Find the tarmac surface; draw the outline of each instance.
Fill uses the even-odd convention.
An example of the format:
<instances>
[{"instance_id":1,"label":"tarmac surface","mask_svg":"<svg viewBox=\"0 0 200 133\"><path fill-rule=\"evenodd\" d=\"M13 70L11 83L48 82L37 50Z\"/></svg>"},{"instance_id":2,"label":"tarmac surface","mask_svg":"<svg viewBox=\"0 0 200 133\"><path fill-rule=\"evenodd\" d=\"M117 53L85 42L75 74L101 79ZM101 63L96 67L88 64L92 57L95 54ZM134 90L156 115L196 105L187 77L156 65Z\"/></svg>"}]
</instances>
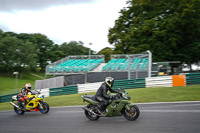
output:
<instances>
[{"instance_id":1,"label":"tarmac surface","mask_svg":"<svg viewBox=\"0 0 200 133\"><path fill-rule=\"evenodd\" d=\"M135 121L130 121L126 120L123 116L117 117L102 117L97 121L91 121L86 118L84 112L80 106L68 107L63 107L51 108L49 114L42 114L39 112L27 112L23 115L16 115L14 111L0 111L0 133L23 133L27 132L32 133L200 133L200 101L195 102L184 102L162 103L155 103L141 104L137 104L140 110L140 114L139 118Z\"/></svg>"}]
</instances>

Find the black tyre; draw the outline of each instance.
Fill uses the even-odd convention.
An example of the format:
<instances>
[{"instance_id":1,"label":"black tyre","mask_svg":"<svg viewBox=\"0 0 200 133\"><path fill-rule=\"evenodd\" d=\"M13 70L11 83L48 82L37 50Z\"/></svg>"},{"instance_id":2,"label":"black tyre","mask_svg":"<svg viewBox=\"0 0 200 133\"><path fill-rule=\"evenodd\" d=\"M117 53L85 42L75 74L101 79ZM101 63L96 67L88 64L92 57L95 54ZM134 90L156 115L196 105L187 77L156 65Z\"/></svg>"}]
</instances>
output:
<instances>
[{"instance_id":1,"label":"black tyre","mask_svg":"<svg viewBox=\"0 0 200 133\"><path fill-rule=\"evenodd\" d=\"M85 114L88 119L92 121L95 121L99 119L101 117L97 115L95 115L92 113L85 110ZM88 107L86 108L90 109L95 110L95 106L90 104L86 106Z\"/></svg>"},{"instance_id":2,"label":"black tyre","mask_svg":"<svg viewBox=\"0 0 200 133\"><path fill-rule=\"evenodd\" d=\"M48 104L46 102L42 102L40 103L42 107L39 108L39 111L43 114L47 114L48 113L50 109Z\"/></svg>"},{"instance_id":3,"label":"black tyre","mask_svg":"<svg viewBox=\"0 0 200 133\"><path fill-rule=\"evenodd\" d=\"M17 115L22 115L26 112L23 110L21 110L16 107L14 107L14 110ZM21 107L19 103L16 104L20 107Z\"/></svg>"},{"instance_id":4,"label":"black tyre","mask_svg":"<svg viewBox=\"0 0 200 133\"><path fill-rule=\"evenodd\" d=\"M122 113L125 118L130 121L134 121L135 120L139 117L140 113L139 108L135 105L134 105L130 107L130 110L127 110L125 107L122 111Z\"/></svg>"}]
</instances>

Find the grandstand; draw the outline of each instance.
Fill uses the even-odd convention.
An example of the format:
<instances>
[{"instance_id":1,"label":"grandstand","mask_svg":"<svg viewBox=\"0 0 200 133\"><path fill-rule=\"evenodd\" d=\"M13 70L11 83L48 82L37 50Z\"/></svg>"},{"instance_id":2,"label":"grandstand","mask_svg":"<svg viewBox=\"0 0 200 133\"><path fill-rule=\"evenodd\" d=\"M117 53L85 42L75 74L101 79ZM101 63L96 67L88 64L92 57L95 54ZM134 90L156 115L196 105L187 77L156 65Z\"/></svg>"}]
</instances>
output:
<instances>
[{"instance_id":1,"label":"grandstand","mask_svg":"<svg viewBox=\"0 0 200 133\"><path fill-rule=\"evenodd\" d=\"M89 72L96 68L97 67L102 63L104 62L104 55L94 55L88 56L85 55L81 56L69 56L63 59L53 63L47 66L46 67L46 75L64 75L68 73L84 73Z\"/></svg>"},{"instance_id":2,"label":"grandstand","mask_svg":"<svg viewBox=\"0 0 200 133\"><path fill-rule=\"evenodd\" d=\"M116 58L112 59L101 69L104 71L128 71L129 67L129 65L131 70L135 70L146 71L148 66L148 58L142 58L144 59L140 58L130 59L130 61L129 63L129 59L121 58L123 59L114 59ZM117 55L115 56L119 56L121 55Z\"/></svg>"},{"instance_id":3,"label":"grandstand","mask_svg":"<svg viewBox=\"0 0 200 133\"><path fill-rule=\"evenodd\" d=\"M146 51L146 52L138 54L125 54L111 55L111 60L107 63L105 63L105 59L104 55L92 55L88 56L88 55L69 56L65 58L46 66L46 75L66 75L65 79L68 85L70 84L77 83L96 82L103 81L103 79L107 76L111 76L118 80L121 79L133 79L138 78L151 77L151 65L152 67L151 53L150 51Z\"/></svg>"},{"instance_id":4,"label":"grandstand","mask_svg":"<svg viewBox=\"0 0 200 133\"><path fill-rule=\"evenodd\" d=\"M126 54L111 55L111 59L102 69L102 71L107 72L128 72L128 79L134 78L138 78L138 75L144 75L141 77L150 77L151 75L151 69L152 61L151 56L152 56L150 51L148 51L143 53L137 54Z\"/></svg>"}]
</instances>

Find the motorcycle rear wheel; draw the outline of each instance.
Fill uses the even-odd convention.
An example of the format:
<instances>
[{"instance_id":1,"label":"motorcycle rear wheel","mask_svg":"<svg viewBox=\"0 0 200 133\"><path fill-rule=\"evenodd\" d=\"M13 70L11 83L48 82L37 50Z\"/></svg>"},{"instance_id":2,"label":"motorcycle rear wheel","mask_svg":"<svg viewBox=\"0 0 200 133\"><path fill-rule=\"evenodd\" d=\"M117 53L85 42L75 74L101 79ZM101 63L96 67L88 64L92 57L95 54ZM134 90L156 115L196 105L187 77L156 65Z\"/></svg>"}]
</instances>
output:
<instances>
[{"instance_id":1,"label":"motorcycle rear wheel","mask_svg":"<svg viewBox=\"0 0 200 133\"><path fill-rule=\"evenodd\" d=\"M136 120L139 116L140 112L138 107L135 105L134 105L130 107L130 110L127 110L125 107L122 111L122 113L125 118L130 121L132 121Z\"/></svg>"},{"instance_id":2,"label":"motorcycle rear wheel","mask_svg":"<svg viewBox=\"0 0 200 133\"><path fill-rule=\"evenodd\" d=\"M101 117L97 115L95 115L85 110L85 114L88 119L92 121L95 121L99 119ZM86 106L88 107L86 108L90 109L94 109L95 107L95 106L90 104Z\"/></svg>"},{"instance_id":3,"label":"motorcycle rear wheel","mask_svg":"<svg viewBox=\"0 0 200 133\"><path fill-rule=\"evenodd\" d=\"M49 107L48 103L44 102L39 103L42 105L42 106L43 107L38 110L43 114L47 114L49 111Z\"/></svg>"},{"instance_id":4,"label":"motorcycle rear wheel","mask_svg":"<svg viewBox=\"0 0 200 133\"><path fill-rule=\"evenodd\" d=\"M16 107L14 107L14 110L17 115L22 115L26 112L23 110L21 110ZM17 103L18 106L21 106L19 105L21 104Z\"/></svg>"}]
</instances>

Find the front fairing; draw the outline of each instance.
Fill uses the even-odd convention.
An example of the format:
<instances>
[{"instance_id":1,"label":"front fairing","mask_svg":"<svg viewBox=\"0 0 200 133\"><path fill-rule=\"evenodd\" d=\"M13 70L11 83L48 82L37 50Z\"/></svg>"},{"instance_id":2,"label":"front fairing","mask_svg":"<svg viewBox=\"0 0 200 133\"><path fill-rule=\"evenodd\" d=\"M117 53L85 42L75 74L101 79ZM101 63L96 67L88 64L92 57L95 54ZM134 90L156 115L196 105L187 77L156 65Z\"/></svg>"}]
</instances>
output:
<instances>
[{"instance_id":1,"label":"front fairing","mask_svg":"<svg viewBox=\"0 0 200 133\"><path fill-rule=\"evenodd\" d=\"M116 99L118 100L112 100L114 101L110 100L110 103L107 107L107 112L106 112L102 115L110 117L113 116L121 116L121 111L124 107L127 103L128 105L128 100L120 99Z\"/></svg>"},{"instance_id":2,"label":"front fairing","mask_svg":"<svg viewBox=\"0 0 200 133\"><path fill-rule=\"evenodd\" d=\"M125 90L121 89L118 90L119 92L120 93L116 95L118 95L120 95L120 97L116 97L115 99L110 99L109 102L110 103L107 107L107 111L102 115L105 116L121 116L121 112L124 107L129 104L129 100L131 100L130 96ZM110 94L108 95L113 96L115 95L117 94L110 93ZM129 107L128 105L127 107Z\"/></svg>"},{"instance_id":3,"label":"front fairing","mask_svg":"<svg viewBox=\"0 0 200 133\"><path fill-rule=\"evenodd\" d=\"M32 98L34 99L30 100L27 100L26 109L29 110L36 108L40 102L41 101L44 99L44 95L40 94L36 94L34 95L28 94L27 97Z\"/></svg>"},{"instance_id":4,"label":"front fairing","mask_svg":"<svg viewBox=\"0 0 200 133\"><path fill-rule=\"evenodd\" d=\"M129 94L127 93L123 93L122 96L123 99L126 100L131 100L131 98Z\"/></svg>"},{"instance_id":5,"label":"front fairing","mask_svg":"<svg viewBox=\"0 0 200 133\"><path fill-rule=\"evenodd\" d=\"M15 96L12 96L12 101L19 101L17 99L17 95L13 95Z\"/></svg>"}]
</instances>

